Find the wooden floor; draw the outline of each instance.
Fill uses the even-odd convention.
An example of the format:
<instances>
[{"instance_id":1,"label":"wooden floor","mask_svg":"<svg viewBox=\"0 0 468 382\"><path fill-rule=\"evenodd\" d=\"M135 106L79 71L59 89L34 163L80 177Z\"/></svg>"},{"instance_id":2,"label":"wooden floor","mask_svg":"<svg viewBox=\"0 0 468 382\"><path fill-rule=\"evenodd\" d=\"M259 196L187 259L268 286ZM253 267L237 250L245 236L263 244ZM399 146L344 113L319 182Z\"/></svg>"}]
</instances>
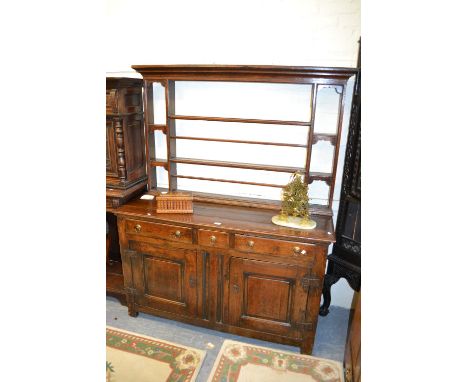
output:
<instances>
[{"instance_id":1,"label":"wooden floor","mask_svg":"<svg viewBox=\"0 0 468 382\"><path fill-rule=\"evenodd\" d=\"M242 337L177 322L141 313L136 319L128 316L126 307L121 305L117 300L111 297L107 297L107 314L106 321L108 325L184 345L206 350L207 354L196 382L206 382L214 362L224 340L229 339L291 352L299 353L299 348ZM331 359L343 362L349 310L331 305L328 316L319 318L313 356ZM214 348L210 348L209 344L213 344Z\"/></svg>"}]
</instances>

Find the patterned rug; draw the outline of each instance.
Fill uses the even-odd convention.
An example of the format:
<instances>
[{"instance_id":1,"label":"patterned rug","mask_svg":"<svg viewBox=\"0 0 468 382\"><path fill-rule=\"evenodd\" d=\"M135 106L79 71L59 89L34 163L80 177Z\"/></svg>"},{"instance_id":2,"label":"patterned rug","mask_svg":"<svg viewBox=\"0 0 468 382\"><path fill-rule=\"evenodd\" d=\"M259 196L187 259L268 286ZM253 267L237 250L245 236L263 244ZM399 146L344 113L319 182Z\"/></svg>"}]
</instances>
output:
<instances>
[{"instance_id":1,"label":"patterned rug","mask_svg":"<svg viewBox=\"0 0 468 382\"><path fill-rule=\"evenodd\" d=\"M223 344L209 378L209 382L255 382L259 381L278 382L343 382L343 372L341 364L335 361L304 355L286 352L282 352L269 348L250 345L245 343L226 340Z\"/></svg>"},{"instance_id":2,"label":"patterned rug","mask_svg":"<svg viewBox=\"0 0 468 382\"><path fill-rule=\"evenodd\" d=\"M106 331L106 382L144 382L149 381L156 382L161 381L176 382L195 381L197 375L205 355L205 351L167 342L154 338L107 326Z\"/></svg>"}]
</instances>

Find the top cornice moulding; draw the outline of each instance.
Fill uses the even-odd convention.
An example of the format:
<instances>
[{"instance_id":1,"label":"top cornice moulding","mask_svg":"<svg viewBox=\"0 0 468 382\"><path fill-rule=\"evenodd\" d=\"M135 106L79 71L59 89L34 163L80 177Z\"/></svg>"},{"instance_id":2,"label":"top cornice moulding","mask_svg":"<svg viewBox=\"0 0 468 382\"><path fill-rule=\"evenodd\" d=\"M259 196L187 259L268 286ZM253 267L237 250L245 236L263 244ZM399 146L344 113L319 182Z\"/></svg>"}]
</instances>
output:
<instances>
[{"instance_id":1,"label":"top cornice moulding","mask_svg":"<svg viewBox=\"0 0 468 382\"><path fill-rule=\"evenodd\" d=\"M311 79L319 78L345 81L357 73L358 68L332 67L292 66L249 65L248 65L132 65L132 68L142 75L146 79L151 80L151 79L198 80L230 80L232 81L275 82L309 83Z\"/></svg>"}]
</instances>

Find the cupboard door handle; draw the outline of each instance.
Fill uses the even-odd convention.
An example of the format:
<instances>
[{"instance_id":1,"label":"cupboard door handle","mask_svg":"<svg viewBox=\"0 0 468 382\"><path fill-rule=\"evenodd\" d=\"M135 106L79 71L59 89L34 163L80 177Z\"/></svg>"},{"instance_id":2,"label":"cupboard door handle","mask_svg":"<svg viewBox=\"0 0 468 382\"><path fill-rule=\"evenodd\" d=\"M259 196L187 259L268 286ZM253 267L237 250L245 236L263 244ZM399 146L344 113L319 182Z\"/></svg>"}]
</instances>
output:
<instances>
[{"instance_id":1,"label":"cupboard door handle","mask_svg":"<svg viewBox=\"0 0 468 382\"><path fill-rule=\"evenodd\" d=\"M216 241L216 236L212 235L211 237L210 235L210 241L213 245Z\"/></svg>"},{"instance_id":2,"label":"cupboard door handle","mask_svg":"<svg viewBox=\"0 0 468 382\"><path fill-rule=\"evenodd\" d=\"M176 238L180 238L182 234L181 233L178 229L174 234Z\"/></svg>"},{"instance_id":3,"label":"cupboard door handle","mask_svg":"<svg viewBox=\"0 0 468 382\"><path fill-rule=\"evenodd\" d=\"M192 275L191 277L190 275L189 282L190 287L193 287L191 288L195 287L196 283L196 280L194 276Z\"/></svg>"},{"instance_id":4,"label":"cupboard door handle","mask_svg":"<svg viewBox=\"0 0 468 382\"><path fill-rule=\"evenodd\" d=\"M254 241L253 240L249 240L247 243L247 244L251 249L254 245Z\"/></svg>"},{"instance_id":5,"label":"cupboard door handle","mask_svg":"<svg viewBox=\"0 0 468 382\"><path fill-rule=\"evenodd\" d=\"M233 291L234 293L238 293L240 289L238 285L236 284L234 284L233 287Z\"/></svg>"},{"instance_id":6,"label":"cupboard door handle","mask_svg":"<svg viewBox=\"0 0 468 382\"><path fill-rule=\"evenodd\" d=\"M135 233L136 232L140 232L141 230L141 225L137 224L134 226Z\"/></svg>"}]
</instances>

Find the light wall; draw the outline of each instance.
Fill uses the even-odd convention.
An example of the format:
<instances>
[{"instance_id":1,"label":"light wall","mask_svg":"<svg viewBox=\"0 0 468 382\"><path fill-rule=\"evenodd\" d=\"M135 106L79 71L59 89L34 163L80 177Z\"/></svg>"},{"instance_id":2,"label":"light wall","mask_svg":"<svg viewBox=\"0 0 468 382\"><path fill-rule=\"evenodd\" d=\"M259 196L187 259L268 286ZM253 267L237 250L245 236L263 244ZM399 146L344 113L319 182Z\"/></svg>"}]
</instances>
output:
<instances>
[{"instance_id":1,"label":"light wall","mask_svg":"<svg viewBox=\"0 0 468 382\"><path fill-rule=\"evenodd\" d=\"M220 1L202 0L197 1L125 0L107 0L107 10L106 71L108 76L140 76L130 68L134 64L232 64L337 66L352 67L356 66L360 29L360 1L354 0L328 1L308 0L271 0L267 1L253 0ZM334 199L335 220L338 207L344 154L348 127L351 96L347 96ZM343 279L332 287L332 305L350 307L353 291ZM351 95L353 81L350 81L347 94Z\"/></svg>"}]
</instances>

